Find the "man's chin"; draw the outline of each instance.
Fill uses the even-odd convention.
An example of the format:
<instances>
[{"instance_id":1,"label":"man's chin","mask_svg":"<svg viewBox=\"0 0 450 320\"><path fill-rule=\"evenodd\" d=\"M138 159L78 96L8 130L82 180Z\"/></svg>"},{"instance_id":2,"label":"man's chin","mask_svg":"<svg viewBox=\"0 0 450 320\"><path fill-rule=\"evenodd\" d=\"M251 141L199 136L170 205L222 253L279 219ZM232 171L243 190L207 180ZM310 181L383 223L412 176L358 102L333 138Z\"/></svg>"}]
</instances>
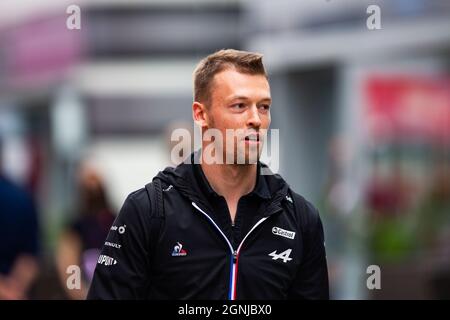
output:
<instances>
[{"instance_id":1,"label":"man's chin","mask_svg":"<svg viewBox=\"0 0 450 320\"><path fill-rule=\"evenodd\" d=\"M256 164L260 158L261 154L259 151L259 153L255 151L256 152L247 152L240 154L239 154L234 158L234 162L233 164L243 165Z\"/></svg>"}]
</instances>

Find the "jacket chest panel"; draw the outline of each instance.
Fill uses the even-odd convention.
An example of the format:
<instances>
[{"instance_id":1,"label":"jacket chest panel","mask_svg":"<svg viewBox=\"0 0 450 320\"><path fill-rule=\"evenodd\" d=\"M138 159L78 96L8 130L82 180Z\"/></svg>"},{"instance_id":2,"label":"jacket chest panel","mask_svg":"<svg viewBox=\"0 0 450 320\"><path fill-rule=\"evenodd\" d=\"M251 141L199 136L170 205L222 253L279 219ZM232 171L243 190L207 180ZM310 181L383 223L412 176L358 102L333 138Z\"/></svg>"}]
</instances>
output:
<instances>
[{"instance_id":1,"label":"jacket chest panel","mask_svg":"<svg viewBox=\"0 0 450 320\"><path fill-rule=\"evenodd\" d=\"M217 285L220 291L226 290L229 285L230 271L233 257L224 237L211 222L187 204L177 201L177 208L167 203L165 222L157 252L158 265L156 268L161 280L169 287L176 283L180 290L192 291L193 287L200 291L204 288ZM239 262L236 274L237 280L237 297L241 292L245 293L247 287L252 286L256 288L259 286L277 292L276 297L285 295L299 267L301 254L301 243L293 222L289 221L285 215L279 214L269 218L252 231L242 245L238 258Z\"/></svg>"}]
</instances>

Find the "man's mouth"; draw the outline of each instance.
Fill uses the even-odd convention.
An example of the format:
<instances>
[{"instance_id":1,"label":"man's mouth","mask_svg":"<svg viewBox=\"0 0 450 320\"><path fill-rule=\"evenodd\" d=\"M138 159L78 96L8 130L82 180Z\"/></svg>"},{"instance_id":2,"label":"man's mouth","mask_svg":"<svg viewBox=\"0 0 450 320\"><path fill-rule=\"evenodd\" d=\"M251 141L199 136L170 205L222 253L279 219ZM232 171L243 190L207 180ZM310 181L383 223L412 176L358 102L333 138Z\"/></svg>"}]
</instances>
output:
<instances>
[{"instance_id":1,"label":"man's mouth","mask_svg":"<svg viewBox=\"0 0 450 320\"><path fill-rule=\"evenodd\" d=\"M245 137L245 141L259 142L260 141L260 137L259 134L251 134L246 136Z\"/></svg>"}]
</instances>

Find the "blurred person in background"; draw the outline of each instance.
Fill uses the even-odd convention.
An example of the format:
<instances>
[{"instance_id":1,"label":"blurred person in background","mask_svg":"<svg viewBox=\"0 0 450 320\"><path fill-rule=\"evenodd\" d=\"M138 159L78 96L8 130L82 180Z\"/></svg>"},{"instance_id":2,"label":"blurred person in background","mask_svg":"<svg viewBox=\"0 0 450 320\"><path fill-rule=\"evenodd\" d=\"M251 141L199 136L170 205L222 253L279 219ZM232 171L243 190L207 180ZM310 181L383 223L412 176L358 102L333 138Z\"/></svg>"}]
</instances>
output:
<instances>
[{"instance_id":1,"label":"blurred person in background","mask_svg":"<svg viewBox=\"0 0 450 320\"><path fill-rule=\"evenodd\" d=\"M2 174L2 145L0 139L0 299L10 299L17 300L30 298L30 292L39 272L39 264L38 257L40 244L39 239L38 213L30 193L21 187L15 184Z\"/></svg>"},{"instance_id":2,"label":"blurred person in background","mask_svg":"<svg viewBox=\"0 0 450 320\"><path fill-rule=\"evenodd\" d=\"M327 240L327 259L329 271L330 292L331 300L342 295L343 281L345 274L345 263L344 259L349 243L356 235L349 222L355 209L357 193L353 184L349 179L345 179L343 172L345 167L352 161L352 153L349 141L345 136L336 134L330 140L328 144L328 152L329 164L327 178L324 188L319 207L324 223L327 227L325 236Z\"/></svg>"},{"instance_id":3,"label":"blurred person in background","mask_svg":"<svg viewBox=\"0 0 450 320\"><path fill-rule=\"evenodd\" d=\"M419 217L418 224L420 227L418 234L423 252L431 251L434 258L428 260L437 260L432 262L433 270L430 283L434 299L450 299L450 166L448 156L437 153L437 158L434 162L430 188L424 198L419 210Z\"/></svg>"},{"instance_id":4,"label":"blurred person in background","mask_svg":"<svg viewBox=\"0 0 450 320\"><path fill-rule=\"evenodd\" d=\"M103 247L88 295L89 299L278 299L329 299L328 276L322 223L317 209L300 195L296 194L280 176L273 173L259 161L264 141L263 132L270 126L270 89L261 54L234 50L222 50L208 56L200 62L194 74L194 99L192 110L195 123L201 127L203 136L210 129L217 129L225 138L227 129L242 130L243 135L231 137L232 148L221 140L226 147L214 151L222 160L211 163L206 150L213 144L204 137L201 151L191 154L186 161L174 168L168 168L157 175L151 184L129 195ZM237 155L245 157L245 163L238 163ZM252 162L250 155L254 150L257 156Z\"/></svg>"},{"instance_id":5,"label":"blurred person in background","mask_svg":"<svg viewBox=\"0 0 450 320\"><path fill-rule=\"evenodd\" d=\"M433 247L435 241L441 233L450 231L450 166L447 159L446 160L444 155L433 164L433 173L431 173L431 183L419 209L419 219L420 231L419 236L425 248L429 247Z\"/></svg>"},{"instance_id":6,"label":"blurred person in background","mask_svg":"<svg viewBox=\"0 0 450 320\"><path fill-rule=\"evenodd\" d=\"M102 180L95 170L84 163L81 167L79 175L79 195L80 197L78 214L73 221L62 233L57 250L57 265L59 276L66 293L70 299L84 299L90 284L100 250L115 218L110 206ZM81 275L81 289L71 289L67 287L66 282L68 277L67 268L73 265L80 267Z\"/></svg>"}]
</instances>

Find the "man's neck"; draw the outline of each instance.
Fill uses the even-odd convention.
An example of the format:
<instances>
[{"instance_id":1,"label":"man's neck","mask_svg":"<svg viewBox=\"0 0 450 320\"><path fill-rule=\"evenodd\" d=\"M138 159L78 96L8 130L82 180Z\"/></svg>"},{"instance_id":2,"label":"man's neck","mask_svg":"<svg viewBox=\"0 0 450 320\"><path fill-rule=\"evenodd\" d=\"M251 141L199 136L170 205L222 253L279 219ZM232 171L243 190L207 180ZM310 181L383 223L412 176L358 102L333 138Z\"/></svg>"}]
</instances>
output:
<instances>
[{"instance_id":1,"label":"man's neck","mask_svg":"<svg viewBox=\"0 0 450 320\"><path fill-rule=\"evenodd\" d=\"M224 197L227 202L229 208L232 221L234 220L237 209L237 203L242 196L249 193L254 189L257 179L257 164L245 165L221 164L206 164L205 161L201 161L201 167L209 183L215 192Z\"/></svg>"}]
</instances>

